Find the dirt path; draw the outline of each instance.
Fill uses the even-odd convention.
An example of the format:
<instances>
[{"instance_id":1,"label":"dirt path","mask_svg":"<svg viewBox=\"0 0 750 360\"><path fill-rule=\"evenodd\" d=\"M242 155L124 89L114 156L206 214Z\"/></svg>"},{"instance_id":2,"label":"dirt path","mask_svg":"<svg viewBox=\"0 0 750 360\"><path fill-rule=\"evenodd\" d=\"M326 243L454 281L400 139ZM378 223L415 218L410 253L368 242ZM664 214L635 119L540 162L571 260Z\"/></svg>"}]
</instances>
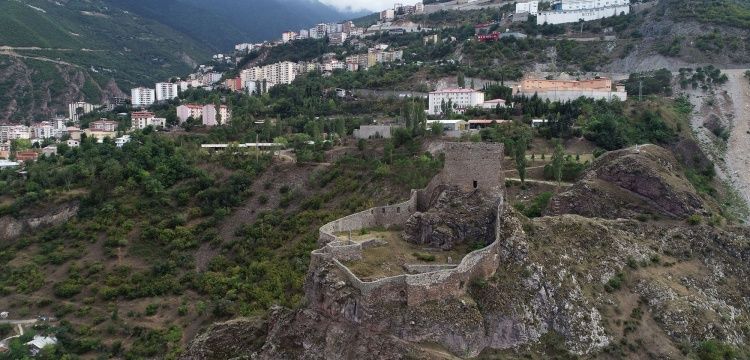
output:
<instances>
[{"instance_id":1,"label":"dirt path","mask_svg":"<svg viewBox=\"0 0 750 360\"><path fill-rule=\"evenodd\" d=\"M731 135L728 141L726 154L725 158L727 167L729 180L747 203L750 203L750 79L744 77L744 70L723 70L729 78L725 88L733 103L731 122L732 128Z\"/></svg>"}]
</instances>

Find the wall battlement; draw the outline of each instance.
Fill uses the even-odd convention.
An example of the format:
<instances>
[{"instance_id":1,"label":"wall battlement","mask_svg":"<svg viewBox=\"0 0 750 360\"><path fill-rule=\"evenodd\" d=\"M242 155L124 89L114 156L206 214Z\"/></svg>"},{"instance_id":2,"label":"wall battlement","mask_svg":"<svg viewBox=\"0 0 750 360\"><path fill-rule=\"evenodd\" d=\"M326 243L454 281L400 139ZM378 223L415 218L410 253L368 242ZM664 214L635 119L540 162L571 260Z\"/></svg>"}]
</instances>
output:
<instances>
[{"instance_id":1,"label":"wall battlement","mask_svg":"<svg viewBox=\"0 0 750 360\"><path fill-rule=\"evenodd\" d=\"M415 306L427 301L463 296L472 279L487 278L493 275L499 265L502 216L504 207L504 180L502 168L503 144L463 143L445 143L445 156L445 167L424 190L412 190L409 200L398 204L376 207L335 220L322 226L319 231L319 243L323 246L311 254L311 273L325 262L333 263L346 277L350 285L360 291L360 302L367 303L394 301L411 306ZM341 262L361 259L363 249L369 244L339 240L335 234L375 227L387 228L405 225L410 216L419 211L426 211L434 199L447 186L458 186L463 192L480 191L497 199L494 210L495 216L495 240L489 245L466 255L458 265L415 265L415 274L404 274L371 281L363 281Z\"/></svg>"}]
</instances>

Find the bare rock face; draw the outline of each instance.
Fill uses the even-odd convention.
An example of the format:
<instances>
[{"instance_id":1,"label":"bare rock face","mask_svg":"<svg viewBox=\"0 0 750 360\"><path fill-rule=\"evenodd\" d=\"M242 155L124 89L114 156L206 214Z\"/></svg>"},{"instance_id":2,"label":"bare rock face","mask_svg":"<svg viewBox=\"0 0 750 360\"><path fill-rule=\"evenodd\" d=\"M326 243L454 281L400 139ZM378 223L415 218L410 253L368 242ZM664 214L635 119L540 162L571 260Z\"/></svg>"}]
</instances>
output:
<instances>
[{"instance_id":1,"label":"bare rock face","mask_svg":"<svg viewBox=\"0 0 750 360\"><path fill-rule=\"evenodd\" d=\"M610 152L597 159L581 180L568 190L553 197L545 215L577 214L589 217L612 218L629 218L648 213L670 218L685 218L696 213L701 214L708 212L709 206L697 194L693 186L682 174L681 166L669 151L654 145L644 145L637 149L631 148Z\"/></svg>"},{"instance_id":2,"label":"bare rock face","mask_svg":"<svg viewBox=\"0 0 750 360\"><path fill-rule=\"evenodd\" d=\"M73 217L78 213L79 205L77 202L67 203L51 208L43 213L28 215L17 218L10 216L6 216L0 217L0 241L8 241L16 239L26 232L33 231L46 226L54 226L59 225L67 221Z\"/></svg>"},{"instance_id":3,"label":"bare rock face","mask_svg":"<svg viewBox=\"0 0 750 360\"><path fill-rule=\"evenodd\" d=\"M194 339L182 357L183 360L214 359L233 359L248 358L259 350L264 343L268 325L264 320L255 318L239 318L225 322L213 324L207 331L201 334Z\"/></svg>"},{"instance_id":4,"label":"bare rock face","mask_svg":"<svg viewBox=\"0 0 750 360\"><path fill-rule=\"evenodd\" d=\"M494 231L495 215L493 211L493 200L483 195L478 191L465 193L456 188L448 188L441 193L435 205L426 212L418 212L412 215L407 222L404 232L404 239L411 243L449 250L457 245L477 243L486 245L494 241Z\"/></svg>"}]
</instances>

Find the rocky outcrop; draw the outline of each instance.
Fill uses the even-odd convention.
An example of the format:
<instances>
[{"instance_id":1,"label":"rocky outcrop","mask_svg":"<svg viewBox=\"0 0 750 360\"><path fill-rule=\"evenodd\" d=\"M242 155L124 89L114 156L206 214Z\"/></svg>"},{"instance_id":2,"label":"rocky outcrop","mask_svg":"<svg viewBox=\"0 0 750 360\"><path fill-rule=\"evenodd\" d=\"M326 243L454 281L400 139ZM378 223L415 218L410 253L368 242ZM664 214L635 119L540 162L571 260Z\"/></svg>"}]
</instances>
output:
<instances>
[{"instance_id":1,"label":"rocky outcrop","mask_svg":"<svg viewBox=\"0 0 750 360\"><path fill-rule=\"evenodd\" d=\"M447 250L453 249L457 245L477 243L483 245L487 245L495 240L495 216L492 205L494 200L477 191L466 193L454 187L449 187L440 194L434 206L426 212L417 212L408 219L403 234L405 240L412 243Z\"/></svg>"},{"instance_id":2,"label":"rocky outcrop","mask_svg":"<svg viewBox=\"0 0 750 360\"><path fill-rule=\"evenodd\" d=\"M186 350L182 358L186 360L211 359L246 359L259 350L265 342L268 324L264 319L256 318L238 318L226 322L216 323L212 325L203 333L197 336Z\"/></svg>"},{"instance_id":3,"label":"rocky outcrop","mask_svg":"<svg viewBox=\"0 0 750 360\"><path fill-rule=\"evenodd\" d=\"M684 176L681 166L670 152L655 145L645 145L638 148L632 148L609 152L597 159L579 182L568 190L553 197L545 215L575 214L590 217L613 218L628 218L650 214L671 218L684 218L694 214L702 214L709 211L709 207L696 191L690 182Z\"/></svg>"},{"instance_id":4,"label":"rocky outcrop","mask_svg":"<svg viewBox=\"0 0 750 360\"><path fill-rule=\"evenodd\" d=\"M46 209L44 213L29 215L25 215L18 218L11 216L6 216L0 217L0 241L7 241L14 240L28 232L37 230L44 227L60 225L75 216L78 212L79 206L78 202L69 202Z\"/></svg>"}]
</instances>

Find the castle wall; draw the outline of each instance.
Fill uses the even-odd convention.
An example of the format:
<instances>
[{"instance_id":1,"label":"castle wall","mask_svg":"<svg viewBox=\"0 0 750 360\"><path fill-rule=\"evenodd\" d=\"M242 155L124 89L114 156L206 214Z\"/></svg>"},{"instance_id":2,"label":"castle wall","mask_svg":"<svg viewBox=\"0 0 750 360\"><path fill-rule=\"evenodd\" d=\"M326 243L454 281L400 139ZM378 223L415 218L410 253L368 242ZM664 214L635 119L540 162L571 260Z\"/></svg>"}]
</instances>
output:
<instances>
[{"instance_id":1,"label":"castle wall","mask_svg":"<svg viewBox=\"0 0 750 360\"><path fill-rule=\"evenodd\" d=\"M425 302L463 295L472 280L476 278L486 278L492 276L499 265L502 216L504 207L503 197L504 177L502 169L503 144L447 143L444 169L422 190L413 190L409 200L398 204L373 208L338 219L322 226L319 231L319 241L325 246L312 252L311 269L320 266L322 261L330 261L344 274L349 284L360 291L358 302L365 306L374 304L395 303L415 306ZM406 274L369 281L362 281L340 262L361 259L363 247L375 245L375 240L362 243L338 240L335 234L375 227L389 227L403 225L415 211L426 211L435 195L445 185L458 186L463 191L481 190L497 197L495 241L486 247L467 254L459 264L416 265L413 269L418 274Z\"/></svg>"},{"instance_id":2,"label":"castle wall","mask_svg":"<svg viewBox=\"0 0 750 360\"><path fill-rule=\"evenodd\" d=\"M354 231L358 231L362 229L377 227L381 227L388 228L394 226L404 225L410 216L416 211L417 197L417 191L413 190L411 194L410 199L404 202L392 205L376 207L338 219L326 224L319 229L319 243L324 244L337 240L335 233Z\"/></svg>"}]
</instances>

